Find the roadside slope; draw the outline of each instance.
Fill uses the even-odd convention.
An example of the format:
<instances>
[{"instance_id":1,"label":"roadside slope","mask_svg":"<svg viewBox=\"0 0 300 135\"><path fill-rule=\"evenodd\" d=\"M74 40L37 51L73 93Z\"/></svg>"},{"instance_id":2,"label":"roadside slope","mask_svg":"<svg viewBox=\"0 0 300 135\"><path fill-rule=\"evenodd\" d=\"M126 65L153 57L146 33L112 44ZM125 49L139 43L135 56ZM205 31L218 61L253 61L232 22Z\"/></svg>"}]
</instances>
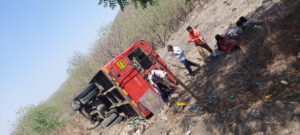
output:
<instances>
[{"instance_id":1,"label":"roadside slope","mask_svg":"<svg viewBox=\"0 0 300 135\"><path fill-rule=\"evenodd\" d=\"M174 95L171 99L171 110L165 114L156 115L149 120L152 124L147 127L140 125L136 125L136 130L128 132L127 128L132 127L125 122L108 129L103 129L100 127L91 131L85 131L86 125L81 117L76 116L75 121L62 130L53 134L102 134L106 135L125 134L172 135L185 134L190 131L190 135L208 134L215 134L219 135L228 134L255 134L262 132L269 134L300 134L299 117L299 92L297 91L300 87L299 59L299 41L300 37L298 28L300 23L299 10L295 10L299 5L299 1L287 0L233 0L229 1L225 0L214 0L207 3L204 8L196 7L181 26L179 30L171 35L167 44L172 44L180 47L184 49L188 59L201 63L203 66L199 69L195 79L188 80L187 73L182 64L167 56L166 48L158 49L160 56L165 60L172 71L188 85L192 88L195 93L202 99L201 103L206 104L213 108L213 112L200 115L194 108L199 106L186 91L179 95ZM212 61L207 65L203 65L201 58L193 44L188 44L187 35L185 28L190 25L200 30L205 39L212 48L215 45L214 34L225 34L229 27L233 25L240 16L245 16L250 17L256 20L265 22L264 31L240 50L227 55L221 55L219 59ZM178 101L185 101L190 104L184 109L177 108L175 102ZM290 82L289 87L279 84L281 78ZM268 94L275 95L270 99L263 99ZM260 82L263 84L259 87L255 86L255 82ZM227 100L228 96L235 96L234 100ZM244 89L250 85L252 90L245 91ZM292 82L290 78L296 78ZM288 24L285 20L289 20Z\"/></svg>"},{"instance_id":2,"label":"roadside slope","mask_svg":"<svg viewBox=\"0 0 300 135\"><path fill-rule=\"evenodd\" d=\"M192 13L191 17L182 27L178 32L174 33L168 43L178 46L184 49L188 59L201 63L201 58L193 44L187 44L187 33L185 29L189 25L200 30L205 39L212 48L215 44L214 36L217 34L223 34L237 21L240 16L245 16L250 17L256 21L260 21L264 22L263 30L253 39L239 50L227 55L222 55L216 60L210 62L199 69L195 79L188 80L186 72L183 65L167 56L166 49L159 50L159 53L169 65L173 72L181 79L186 82L201 99L201 104L206 104L214 111L211 113L207 113L201 116L193 113L193 106L199 106L195 102L188 94L184 94L174 99L171 104L175 107L174 101L185 101L190 104L186 109L179 111L174 108L174 111L167 114L168 120L158 119L154 122L156 126L151 127L144 133L149 134L157 133L162 134L184 134L190 131L192 135L205 134L255 134L259 133L272 134L299 134L299 101L300 97L299 88L300 76L299 65L300 57L299 32L300 8L299 1L285 0L234 0L230 1L222 0L215 1L211 1L205 5L204 9L195 9ZM280 80L286 80L291 83L287 86L280 84ZM268 95L272 95L270 100L264 97ZM257 82L262 84L258 86L254 85ZM234 95L233 99L227 98Z\"/></svg>"}]
</instances>

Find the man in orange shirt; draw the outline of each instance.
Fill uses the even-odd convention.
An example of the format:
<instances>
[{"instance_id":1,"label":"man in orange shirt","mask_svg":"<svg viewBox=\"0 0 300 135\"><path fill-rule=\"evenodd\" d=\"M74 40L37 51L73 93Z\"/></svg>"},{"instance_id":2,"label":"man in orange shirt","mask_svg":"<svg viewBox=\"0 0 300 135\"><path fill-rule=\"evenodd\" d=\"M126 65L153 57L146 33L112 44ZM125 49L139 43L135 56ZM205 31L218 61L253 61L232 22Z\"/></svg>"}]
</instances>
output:
<instances>
[{"instance_id":1,"label":"man in orange shirt","mask_svg":"<svg viewBox=\"0 0 300 135\"><path fill-rule=\"evenodd\" d=\"M189 42L194 42L200 54L204 59L205 60L207 60L208 56L204 51L203 48L204 48L213 55L214 53L213 51L207 44L203 39L201 36L201 33L197 30L191 28L193 27L189 26L188 26L186 30L189 32L188 39L189 37Z\"/></svg>"}]
</instances>

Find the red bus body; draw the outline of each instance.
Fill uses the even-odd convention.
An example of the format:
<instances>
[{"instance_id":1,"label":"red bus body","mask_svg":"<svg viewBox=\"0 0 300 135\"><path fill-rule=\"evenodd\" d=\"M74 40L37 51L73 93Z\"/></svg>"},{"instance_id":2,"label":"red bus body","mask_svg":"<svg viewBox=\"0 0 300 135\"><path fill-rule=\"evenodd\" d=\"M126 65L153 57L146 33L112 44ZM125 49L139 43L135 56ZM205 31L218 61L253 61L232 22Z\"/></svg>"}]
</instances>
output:
<instances>
[{"instance_id":1,"label":"red bus body","mask_svg":"<svg viewBox=\"0 0 300 135\"><path fill-rule=\"evenodd\" d=\"M157 113L162 108L164 103L159 94L144 77L145 75L149 75L152 70L158 68L156 69L162 70L168 73L167 76L173 83L177 84L175 77L170 74L169 70L164 62L148 43L144 41L137 41L137 42L103 66L95 76L91 80L87 86L71 101L70 108L74 111L79 111L85 118L89 119L92 125L89 129L93 129L101 124L105 127L109 127L118 123L127 117L137 116L136 114L145 118L149 118L153 114Z\"/></svg>"},{"instance_id":2,"label":"red bus body","mask_svg":"<svg viewBox=\"0 0 300 135\"><path fill-rule=\"evenodd\" d=\"M165 63L147 42L143 41L137 41L137 42L120 54L106 64L102 69L113 82L121 87L119 91L131 103L137 113L145 117L152 113L139 102L141 98L147 90L150 90L157 94L153 88L143 77L144 75L149 74L152 70L156 68L167 72L168 69L163 68L168 66ZM130 58L131 54L138 50L139 48L149 59L153 63L150 67L142 72L135 66ZM168 77L172 82L177 83L175 77L169 74L168 73ZM157 60L160 61L158 64ZM160 64L164 64L164 67L162 65Z\"/></svg>"}]
</instances>

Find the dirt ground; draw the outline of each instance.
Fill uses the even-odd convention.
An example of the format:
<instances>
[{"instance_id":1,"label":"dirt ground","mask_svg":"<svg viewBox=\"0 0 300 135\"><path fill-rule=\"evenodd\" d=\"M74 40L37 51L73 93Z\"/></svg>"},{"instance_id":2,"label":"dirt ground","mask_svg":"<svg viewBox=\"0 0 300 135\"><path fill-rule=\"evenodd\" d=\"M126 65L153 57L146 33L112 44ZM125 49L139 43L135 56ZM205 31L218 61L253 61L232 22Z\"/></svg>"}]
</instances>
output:
<instances>
[{"instance_id":1,"label":"dirt ground","mask_svg":"<svg viewBox=\"0 0 300 135\"><path fill-rule=\"evenodd\" d=\"M125 121L111 128L104 129L100 127L91 131L85 131L85 124L81 118L75 118L75 121L62 130L55 132L55 134L90 134L113 135L119 134L124 135L130 134L135 135L143 134L148 135L300 135L300 17L300 0L211 0L203 6L199 6L193 10L178 32L174 33L168 43L184 49L187 59L201 64L201 69L195 69L196 77L191 79L187 76L187 72L181 63L167 55L165 47L158 50L161 57L166 61L172 72L188 86L190 87L195 95L201 99L197 102L188 92L181 90L181 94L174 94L170 99L171 108L167 113L162 112L152 117L149 121L151 125L139 120L133 126L128 124L130 120ZM193 43L188 43L186 27L191 26L199 30L210 47L214 48L216 43L214 37L217 34L225 34L229 28L233 27L240 16L245 16L255 21L263 22L262 30L254 35L247 44L243 45L240 49L228 54L220 54L219 58L213 59L206 64L202 60ZM176 106L176 101L183 101L189 104L184 108ZM284 79L290 83L287 86L279 82Z\"/></svg>"},{"instance_id":2,"label":"dirt ground","mask_svg":"<svg viewBox=\"0 0 300 135\"><path fill-rule=\"evenodd\" d=\"M184 49L188 59L195 62L202 63L203 66L194 72L198 72L195 79L191 79L187 78L187 71L183 72L175 72L185 70L182 65L166 55L165 50L160 50L160 54L168 64L175 74L189 85L197 96L201 98L199 104L208 106L212 111L201 116L189 116L189 114L183 115L179 121L173 119L176 113L168 115L170 120L169 124L164 123L159 126L162 129L168 129L164 132L154 132L158 129L151 130L151 126L144 134L183 134L188 133L196 135L219 134L234 134L238 135L255 134L268 134L272 135L276 134L280 135L287 134L300 134L299 115L300 86L299 83L299 18L300 10L299 1L259 0L244 0L246 1L234 0L229 1L223 0L208 2L203 9L196 9L192 14L190 19L179 32L174 33L173 37L169 43ZM207 65L203 65L202 60L200 56L192 43L188 45L187 38L187 33L185 29L188 25L200 30L204 38L213 49L215 45L214 35L226 33L231 28L241 15L264 23L263 30L259 33L240 49L230 54L221 54L218 59L210 61ZM174 99L173 105L176 106L174 102L179 100L189 102L189 106L180 113L188 113L192 111L191 107L195 106L195 100L188 93ZM291 83L287 86L280 84L280 80L286 80ZM273 95L270 99L264 98L269 95ZM234 99L230 100L229 96L234 96Z\"/></svg>"}]
</instances>

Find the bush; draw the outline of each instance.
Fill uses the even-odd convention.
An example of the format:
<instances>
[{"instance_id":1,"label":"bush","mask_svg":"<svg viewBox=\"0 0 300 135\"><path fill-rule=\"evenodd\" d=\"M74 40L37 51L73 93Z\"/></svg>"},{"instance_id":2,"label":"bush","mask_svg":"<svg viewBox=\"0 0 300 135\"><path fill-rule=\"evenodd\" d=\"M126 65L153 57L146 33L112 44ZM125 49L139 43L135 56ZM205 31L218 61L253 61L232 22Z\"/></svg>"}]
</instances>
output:
<instances>
[{"instance_id":1,"label":"bush","mask_svg":"<svg viewBox=\"0 0 300 135\"><path fill-rule=\"evenodd\" d=\"M19 122L20 132L15 134L45 134L45 133L53 130L60 126L67 121L60 119L60 114L61 112L54 106L44 103L43 103L36 106L32 105L30 105L26 107L21 108L17 113L21 116Z\"/></svg>"}]
</instances>

